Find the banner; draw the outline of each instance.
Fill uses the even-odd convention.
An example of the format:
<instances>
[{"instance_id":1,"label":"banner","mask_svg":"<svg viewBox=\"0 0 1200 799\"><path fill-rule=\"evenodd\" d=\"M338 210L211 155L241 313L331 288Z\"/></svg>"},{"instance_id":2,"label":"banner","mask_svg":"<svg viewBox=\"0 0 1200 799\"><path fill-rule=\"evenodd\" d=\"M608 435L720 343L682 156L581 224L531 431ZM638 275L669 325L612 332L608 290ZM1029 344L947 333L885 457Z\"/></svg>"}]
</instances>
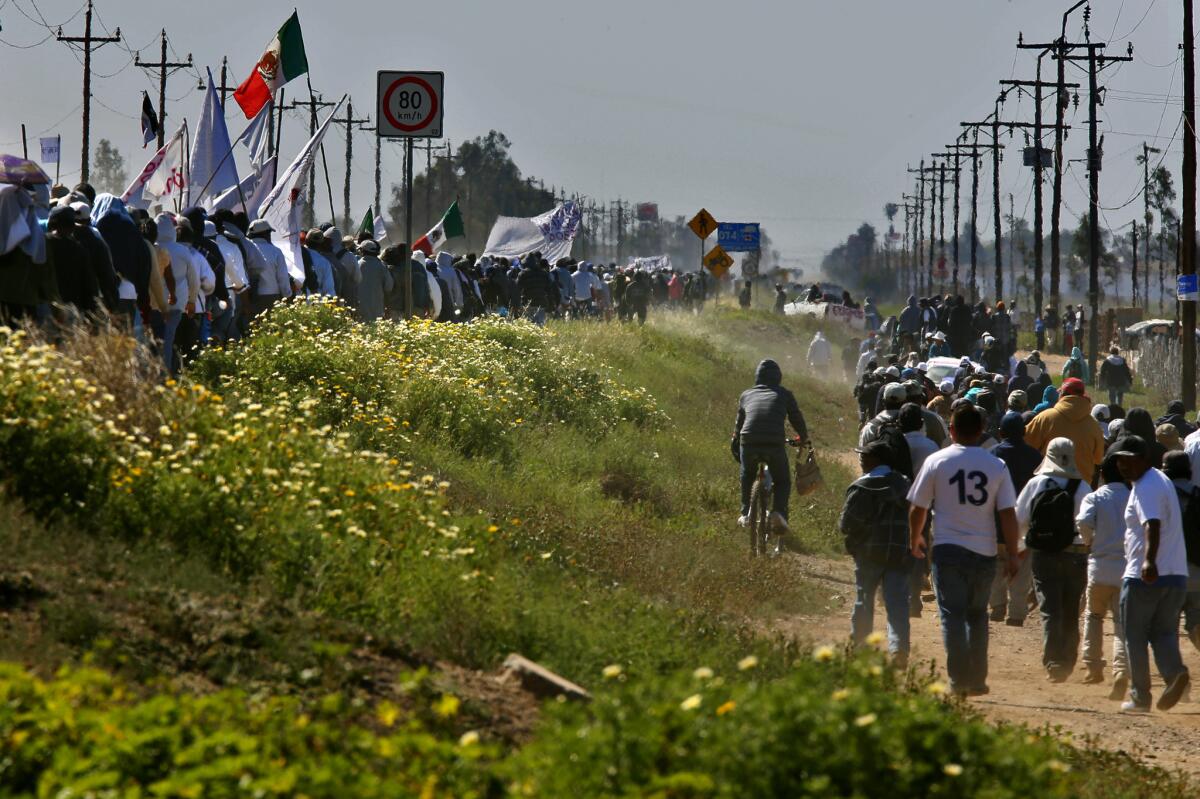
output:
<instances>
[{"instance_id":1,"label":"banner","mask_svg":"<svg viewBox=\"0 0 1200 799\"><path fill-rule=\"evenodd\" d=\"M212 73L208 70L208 87L194 138L189 165L190 184L188 205L210 205L211 200L240 184L223 110L214 83Z\"/></svg>"},{"instance_id":2,"label":"banner","mask_svg":"<svg viewBox=\"0 0 1200 799\"><path fill-rule=\"evenodd\" d=\"M42 163L59 163L60 151L60 136L40 138L41 160Z\"/></svg>"},{"instance_id":3,"label":"banner","mask_svg":"<svg viewBox=\"0 0 1200 799\"><path fill-rule=\"evenodd\" d=\"M187 126L186 119L173 137L156 153L121 197L127 206L146 209L155 201L178 192L182 194L187 185L185 149L184 143Z\"/></svg>"},{"instance_id":4,"label":"banner","mask_svg":"<svg viewBox=\"0 0 1200 799\"><path fill-rule=\"evenodd\" d=\"M490 234L484 254L505 258L521 257L538 250L552 265L556 260L569 256L581 222L581 213L574 201L567 201L547 213L534 218L498 217Z\"/></svg>"}]
</instances>

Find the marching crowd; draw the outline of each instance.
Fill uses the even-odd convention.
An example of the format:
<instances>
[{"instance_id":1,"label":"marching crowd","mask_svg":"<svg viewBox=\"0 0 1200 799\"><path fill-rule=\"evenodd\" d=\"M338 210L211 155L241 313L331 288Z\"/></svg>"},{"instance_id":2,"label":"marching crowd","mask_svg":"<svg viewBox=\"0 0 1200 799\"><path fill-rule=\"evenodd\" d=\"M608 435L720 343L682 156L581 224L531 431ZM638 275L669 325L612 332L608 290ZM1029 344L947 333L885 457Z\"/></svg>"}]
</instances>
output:
<instances>
[{"instance_id":1,"label":"marching crowd","mask_svg":"<svg viewBox=\"0 0 1200 799\"><path fill-rule=\"evenodd\" d=\"M173 374L202 347L238 339L247 334L251 320L282 299L317 295L338 297L363 321L404 318L409 302L415 316L448 322L466 322L484 314L527 318L540 325L549 317L571 316L645 322L650 307L659 306L699 311L715 289L708 274L596 264L567 257L549 263L538 251L518 259L439 252L434 258L401 244L386 246L365 232L350 237L331 223L300 234L300 262L290 265L269 222L225 209L210 213L199 206L155 215L128 206L119 198L80 183L76 188L0 186L0 319L53 324L104 310L125 321L137 337L155 347Z\"/></svg>"},{"instance_id":2,"label":"marching crowd","mask_svg":"<svg viewBox=\"0 0 1200 799\"><path fill-rule=\"evenodd\" d=\"M1187 694L1190 678L1180 655L1180 628L1200 650L1200 431L1186 418L1182 402L1172 402L1157 420L1144 408L1123 409L1120 404L1134 377L1115 347L1098 372L1111 402L1098 404L1087 395L1088 367L1076 346L1063 368L1061 387L1053 386L1047 365L1036 350L1020 361L1002 303L970 309L960 298L951 301L944 321L911 298L892 337L871 335L842 359L855 370L861 428L858 450L863 475L848 488L840 526L856 565L857 600L852 615L853 637L861 643L872 630L875 595L882 588L890 651L899 663L908 661L910 618L921 615L921 589L928 578L938 606L952 692L972 697L988 693L988 622L1022 627L1032 606L1039 610L1042 623L1042 665L1050 682L1066 682L1082 661L1085 683L1105 683L1105 667L1111 668L1111 695L1128 712L1148 712L1151 706L1150 648L1163 683L1156 707L1166 711ZM940 355L961 358L953 372L931 377L928 361ZM1111 663L1103 653L1103 625L1111 617L1115 632Z\"/></svg>"}]
</instances>

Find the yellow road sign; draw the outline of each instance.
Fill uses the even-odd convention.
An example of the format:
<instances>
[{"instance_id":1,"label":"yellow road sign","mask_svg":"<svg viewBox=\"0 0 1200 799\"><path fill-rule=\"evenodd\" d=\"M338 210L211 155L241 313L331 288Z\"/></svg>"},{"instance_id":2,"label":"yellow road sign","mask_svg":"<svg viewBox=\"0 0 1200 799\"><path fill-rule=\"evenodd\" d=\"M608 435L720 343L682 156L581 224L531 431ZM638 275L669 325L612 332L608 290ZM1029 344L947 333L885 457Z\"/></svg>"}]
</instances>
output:
<instances>
[{"instance_id":1,"label":"yellow road sign","mask_svg":"<svg viewBox=\"0 0 1200 799\"><path fill-rule=\"evenodd\" d=\"M701 239L706 239L716 231L718 227L718 223L708 211L702 208L688 224L691 230Z\"/></svg>"},{"instance_id":2,"label":"yellow road sign","mask_svg":"<svg viewBox=\"0 0 1200 799\"><path fill-rule=\"evenodd\" d=\"M715 277L720 278L730 269L734 261L719 244L704 257L703 264Z\"/></svg>"}]
</instances>

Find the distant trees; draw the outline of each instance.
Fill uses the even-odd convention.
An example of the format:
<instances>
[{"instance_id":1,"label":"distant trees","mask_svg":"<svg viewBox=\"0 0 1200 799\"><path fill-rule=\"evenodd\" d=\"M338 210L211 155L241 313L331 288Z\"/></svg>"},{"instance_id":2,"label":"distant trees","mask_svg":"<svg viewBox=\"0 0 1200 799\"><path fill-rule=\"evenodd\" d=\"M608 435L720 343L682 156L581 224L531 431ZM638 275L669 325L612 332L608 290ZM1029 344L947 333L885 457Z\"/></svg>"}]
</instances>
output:
<instances>
[{"instance_id":1,"label":"distant trees","mask_svg":"<svg viewBox=\"0 0 1200 799\"><path fill-rule=\"evenodd\" d=\"M128 176L125 167L125 159L109 140L101 138L97 145L91 167L90 180L97 193L107 192L120 196L128 186Z\"/></svg>"},{"instance_id":2,"label":"distant trees","mask_svg":"<svg viewBox=\"0 0 1200 799\"><path fill-rule=\"evenodd\" d=\"M882 259L877 256L877 232L873 226L865 222L843 244L836 247L824 257L821 270L834 282L874 295L888 295L896 290L896 279L894 271L888 268Z\"/></svg>"}]
</instances>

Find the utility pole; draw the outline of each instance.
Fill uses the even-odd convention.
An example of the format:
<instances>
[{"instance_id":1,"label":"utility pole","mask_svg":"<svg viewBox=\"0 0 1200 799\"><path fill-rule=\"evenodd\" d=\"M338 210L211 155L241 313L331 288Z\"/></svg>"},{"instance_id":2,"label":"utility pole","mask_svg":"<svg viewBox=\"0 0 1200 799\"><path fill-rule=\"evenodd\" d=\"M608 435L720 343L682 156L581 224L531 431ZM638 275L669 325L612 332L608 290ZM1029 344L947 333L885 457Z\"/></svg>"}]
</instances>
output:
<instances>
[{"instance_id":1,"label":"utility pole","mask_svg":"<svg viewBox=\"0 0 1200 799\"><path fill-rule=\"evenodd\" d=\"M336 118L332 120L337 124L345 125L346 135L344 198L344 218L343 231L348 233L353 225L353 220L351 214L351 178L353 155L353 133L356 126L370 125L370 118L354 119L353 114L352 98L348 98L346 109L347 116L343 118Z\"/></svg>"},{"instance_id":2,"label":"utility pole","mask_svg":"<svg viewBox=\"0 0 1200 799\"><path fill-rule=\"evenodd\" d=\"M971 220L972 230L970 249L971 254L970 293L972 304L976 300L978 245L978 182L979 159L982 155L981 151L996 148L1004 149L1002 144L978 144L978 126L975 125L972 144L958 143L950 146L957 150L966 151L963 157L970 157L972 161Z\"/></svg>"},{"instance_id":3,"label":"utility pole","mask_svg":"<svg viewBox=\"0 0 1200 799\"><path fill-rule=\"evenodd\" d=\"M906 169L910 174L917 173L917 207L916 226L914 235L916 256L913 273L913 280L914 292L921 294L922 281L920 270L920 265L923 261L923 232L924 210L924 175L925 171L924 160L922 158L918 170Z\"/></svg>"},{"instance_id":4,"label":"utility pole","mask_svg":"<svg viewBox=\"0 0 1200 799\"><path fill-rule=\"evenodd\" d=\"M924 278L924 284L918 293L932 292L934 285L934 276L935 254L937 239L938 210L934 204L938 199L938 188L936 184L945 180L943 167L939 177L939 168L936 164L925 168L923 159L918 170L907 170L918 175L917 181L921 184L922 210L923 216L924 200L924 183L932 184L929 191L929 224L928 228L929 238L928 258L924 260L927 264L927 272ZM944 188L942 194L942 206L943 228L944 232ZM924 259L918 257L919 263ZM943 236L943 252L944 250L944 234Z\"/></svg>"},{"instance_id":5,"label":"utility pole","mask_svg":"<svg viewBox=\"0 0 1200 799\"><path fill-rule=\"evenodd\" d=\"M1020 80L1000 80L1001 86L1014 86L1021 90L1033 89L1034 111L1034 156L1032 165L1035 173L1034 186L1034 317L1041 313L1043 304L1044 260L1044 227L1043 173L1044 169L1042 139L1044 128L1042 106L1042 88L1054 88L1056 103L1061 101L1067 88L1079 88L1078 83L1047 82L1042 80L1042 58L1053 51L1053 46L1045 46L1037 57L1036 79L1032 81ZM1039 45L1025 45L1022 34L1018 41L1018 49L1033 49ZM1062 119L1053 125L1056 130ZM1053 239L1057 243L1057 231Z\"/></svg>"},{"instance_id":6,"label":"utility pole","mask_svg":"<svg viewBox=\"0 0 1200 799\"><path fill-rule=\"evenodd\" d=\"M959 162L963 156L958 145L948 145L946 153L934 153L934 157L949 159L953 158L953 165L947 164L945 168L953 172L954 192L953 198L952 245L953 275L952 274L953 294L958 295L960 290L959 269L959 243L960 233L959 222L960 200L960 178L961 168Z\"/></svg>"},{"instance_id":7,"label":"utility pole","mask_svg":"<svg viewBox=\"0 0 1200 799\"><path fill-rule=\"evenodd\" d=\"M1195 246L1197 230L1196 205L1196 172L1197 168L1195 122L1195 48L1193 24L1193 0L1184 0L1184 114L1182 182L1183 196L1181 258L1181 275L1195 275ZM1196 301L1183 301L1182 315L1183 357L1181 397L1186 409L1193 410L1196 406Z\"/></svg>"},{"instance_id":8,"label":"utility pole","mask_svg":"<svg viewBox=\"0 0 1200 799\"><path fill-rule=\"evenodd\" d=\"M166 121L166 86L168 77L177 70L193 68L192 54L188 54L186 62L168 62L167 57L167 37L164 28L160 32L160 62L145 62L141 60L140 53L135 56L135 65L147 70L151 74L156 70L158 74L159 90L159 98L158 113L159 117L158 140L158 146L161 150L165 140Z\"/></svg>"},{"instance_id":9,"label":"utility pole","mask_svg":"<svg viewBox=\"0 0 1200 799\"><path fill-rule=\"evenodd\" d=\"M83 84L81 182L87 183L89 179L90 146L91 73L92 74L91 63L92 53L104 45L121 41L121 34L119 26L111 37L94 37L92 32L93 10L93 1L88 0L86 11L84 34L81 38L64 36L60 26L57 31L57 40L72 46L79 45L83 53Z\"/></svg>"},{"instance_id":10,"label":"utility pole","mask_svg":"<svg viewBox=\"0 0 1200 799\"><path fill-rule=\"evenodd\" d=\"M1132 295L1131 303L1135 308L1138 304L1138 263L1137 259L1138 241L1138 231L1137 220L1135 219L1132 224L1132 268L1131 273Z\"/></svg>"},{"instance_id":11,"label":"utility pole","mask_svg":"<svg viewBox=\"0 0 1200 799\"><path fill-rule=\"evenodd\" d=\"M1059 43L1065 52L1055 55L1061 64L1067 61L1086 61L1088 65L1089 89L1089 146L1087 159L1089 179L1089 300L1091 319L1088 341L1088 359L1091 372L1095 380L1098 349L1099 279L1099 262L1101 239L1099 227L1099 173L1101 169L1103 137L1098 137L1098 109L1101 102L1098 81L1099 72L1112 64L1132 61L1132 43L1128 45L1126 56L1108 56L1102 52L1107 46L1103 43L1091 43L1087 24L1090 14L1085 10L1085 42L1078 44ZM1067 55L1065 51L1076 49L1087 51L1085 56ZM1194 353L1194 340L1191 345Z\"/></svg>"},{"instance_id":12,"label":"utility pole","mask_svg":"<svg viewBox=\"0 0 1200 799\"><path fill-rule=\"evenodd\" d=\"M336 103L321 101L320 95L310 94L310 100L294 100L287 109L307 108L310 112L310 140L316 135L318 108L331 107ZM308 200L305 207L305 227L312 227L315 222L315 182L316 170L315 163L309 171ZM280 128L282 128L282 113L281 115Z\"/></svg>"},{"instance_id":13,"label":"utility pole","mask_svg":"<svg viewBox=\"0 0 1200 799\"><path fill-rule=\"evenodd\" d=\"M222 107L224 110L227 95L232 94L237 90L238 86L227 84L228 69L227 64L227 57L223 57L219 74L220 78L219 85L214 88L219 94Z\"/></svg>"},{"instance_id":14,"label":"utility pole","mask_svg":"<svg viewBox=\"0 0 1200 799\"><path fill-rule=\"evenodd\" d=\"M1015 212L1014 197L1012 193L1009 193L1010 208L1009 221L1009 264L1010 268L1009 273L1009 279L1011 290L1015 293L1017 285L1015 270L1016 241L1015 236Z\"/></svg>"},{"instance_id":15,"label":"utility pole","mask_svg":"<svg viewBox=\"0 0 1200 799\"><path fill-rule=\"evenodd\" d=\"M1144 283L1145 289L1143 298L1146 310L1149 311L1150 293L1149 284L1151 236L1150 231L1152 223L1152 216L1150 208L1149 177L1149 153L1162 153L1158 148L1151 147L1143 141L1144 190L1143 188L1145 234L1144 253L1145 257L1144 272Z\"/></svg>"}]
</instances>

